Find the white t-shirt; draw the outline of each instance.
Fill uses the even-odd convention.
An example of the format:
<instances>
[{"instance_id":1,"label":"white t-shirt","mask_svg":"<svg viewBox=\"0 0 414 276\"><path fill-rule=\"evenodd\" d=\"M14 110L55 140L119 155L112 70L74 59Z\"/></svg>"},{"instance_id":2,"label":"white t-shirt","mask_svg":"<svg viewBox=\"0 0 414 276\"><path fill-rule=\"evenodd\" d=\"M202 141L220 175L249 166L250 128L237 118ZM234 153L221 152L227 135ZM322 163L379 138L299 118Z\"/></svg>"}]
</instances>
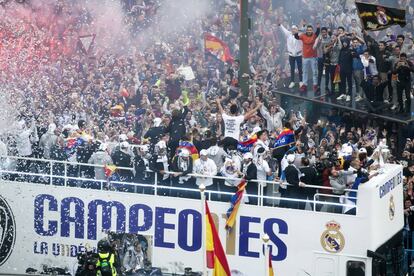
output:
<instances>
[{"instance_id":1,"label":"white t-shirt","mask_svg":"<svg viewBox=\"0 0 414 276\"><path fill-rule=\"evenodd\" d=\"M225 131L224 136L233 138L237 140L239 140L240 136L240 126L244 121L244 117L243 115L235 116L230 116L224 113L222 115L225 127Z\"/></svg>"},{"instance_id":2,"label":"white t-shirt","mask_svg":"<svg viewBox=\"0 0 414 276\"><path fill-rule=\"evenodd\" d=\"M261 162L256 161L255 163L257 167L257 179L260 180L266 180L267 178L267 172L268 174L271 170L269 166L267 161L265 160L261 160Z\"/></svg>"}]
</instances>

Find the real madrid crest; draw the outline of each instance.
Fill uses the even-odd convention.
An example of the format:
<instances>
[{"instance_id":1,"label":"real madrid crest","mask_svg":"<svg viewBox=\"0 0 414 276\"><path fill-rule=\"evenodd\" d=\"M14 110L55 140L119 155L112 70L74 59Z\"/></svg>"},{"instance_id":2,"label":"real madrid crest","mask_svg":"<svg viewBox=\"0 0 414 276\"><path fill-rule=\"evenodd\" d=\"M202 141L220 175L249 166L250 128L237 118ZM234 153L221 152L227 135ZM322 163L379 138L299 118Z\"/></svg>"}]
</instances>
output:
<instances>
[{"instance_id":1,"label":"real madrid crest","mask_svg":"<svg viewBox=\"0 0 414 276\"><path fill-rule=\"evenodd\" d=\"M381 7L377 7L376 18L377 16L377 22L381 25L387 25L388 23L388 17L386 13L385 14L385 9Z\"/></svg>"},{"instance_id":2,"label":"real madrid crest","mask_svg":"<svg viewBox=\"0 0 414 276\"><path fill-rule=\"evenodd\" d=\"M327 223L326 226L327 229L322 233L320 241L322 246L325 251L332 253L337 253L341 252L345 245L345 239L343 235L340 231L341 226L340 225L340 224L332 220Z\"/></svg>"},{"instance_id":3,"label":"real madrid crest","mask_svg":"<svg viewBox=\"0 0 414 276\"><path fill-rule=\"evenodd\" d=\"M393 195L390 196L389 205L389 216L390 220L393 220L395 216L395 205Z\"/></svg>"}]
</instances>

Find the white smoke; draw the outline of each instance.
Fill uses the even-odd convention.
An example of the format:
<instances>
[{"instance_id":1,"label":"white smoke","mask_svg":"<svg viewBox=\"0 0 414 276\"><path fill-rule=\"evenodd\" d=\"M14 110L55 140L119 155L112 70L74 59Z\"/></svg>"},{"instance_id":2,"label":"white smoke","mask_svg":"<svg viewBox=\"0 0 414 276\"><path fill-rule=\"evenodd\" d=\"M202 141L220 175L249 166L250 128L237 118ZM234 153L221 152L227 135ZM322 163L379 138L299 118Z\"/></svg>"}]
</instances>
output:
<instances>
[{"instance_id":1,"label":"white smoke","mask_svg":"<svg viewBox=\"0 0 414 276\"><path fill-rule=\"evenodd\" d=\"M2 103L0 115L0 138L14 132L16 130L18 123L19 110L18 109L21 105L22 100L21 95L17 95L17 94L10 91L7 87L1 85L0 90L0 102Z\"/></svg>"},{"instance_id":2,"label":"white smoke","mask_svg":"<svg viewBox=\"0 0 414 276\"><path fill-rule=\"evenodd\" d=\"M96 33L95 48L96 48L106 52L119 53L129 52L132 42L131 35L125 21L125 15L119 0L88 0L84 5L89 12L93 20L92 24L88 28L89 34Z\"/></svg>"},{"instance_id":3,"label":"white smoke","mask_svg":"<svg viewBox=\"0 0 414 276\"><path fill-rule=\"evenodd\" d=\"M201 20L212 12L212 7L209 0L193 0L189 1L185 0L166 0L161 1L155 17L152 24L145 30L138 34L140 45L137 46L142 49L152 45L157 42L170 41L175 41L183 34L188 33L190 29L197 30L201 38L202 35Z\"/></svg>"}]
</instances>

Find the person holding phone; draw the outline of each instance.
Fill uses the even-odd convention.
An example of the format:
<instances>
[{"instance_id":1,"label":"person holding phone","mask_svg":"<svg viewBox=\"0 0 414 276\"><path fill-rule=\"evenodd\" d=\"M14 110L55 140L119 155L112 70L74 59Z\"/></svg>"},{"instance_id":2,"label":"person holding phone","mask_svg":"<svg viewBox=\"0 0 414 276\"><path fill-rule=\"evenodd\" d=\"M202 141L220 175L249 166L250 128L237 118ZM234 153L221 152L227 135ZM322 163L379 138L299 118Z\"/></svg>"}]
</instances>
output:
<instances>
[{"instance_id":1,"label":"person holding phone","mask_svg":"<svg viewBox=\"0 0 414 276\"><path fill-rule=\"evenodd\" d=\"M407 59L407 55L405 53L401 53L400 58L396 64L394 68L394 73L397 74L397 92L398 96L399 112L404 113L409 113L411 106L411 94L410 96L411 88L411 74L414 70L412 62ZM404 105L403 97L401 96L405 93L406 100Z\"/></svg>"}]
</instances>

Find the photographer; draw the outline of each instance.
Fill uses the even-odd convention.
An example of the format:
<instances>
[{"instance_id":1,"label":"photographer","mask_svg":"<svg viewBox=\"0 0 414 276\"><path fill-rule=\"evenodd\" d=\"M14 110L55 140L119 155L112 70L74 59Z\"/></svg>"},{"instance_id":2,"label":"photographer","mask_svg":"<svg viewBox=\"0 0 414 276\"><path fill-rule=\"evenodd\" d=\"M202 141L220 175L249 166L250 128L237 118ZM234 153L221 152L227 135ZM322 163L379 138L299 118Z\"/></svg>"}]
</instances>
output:
<instances>
[{"instance_id":1,"label":"photographer","mask_svg":"<svg viewBox=\"0 0 414 276\"><path fill-rule=\"evenodd\" d=\"M336 83L334 83L334 79L335 71L338 65L340 51L342 47L342 43L339 41L343 35L344 34L340 35L336 36L337 35L332 34L330 43L324 45L324 49L323 49L325 60L324 59L325 65L325 79L326 77L325 86L325 91L328 95L332 95L334 93L335 89ZM329 91L327 79L328 81L329 79L331 88Z\"/></svg>"},{"instance_id":2,"label":"photographer","mask_svg":"<svg viewBox=\"0 0 414 276\"><path fill-rule=\"evenodd\" d=\"M394 73L397 74L397 90L399 106L399 112L404 113L409 113L411 106L411 74L414 70L413 65L408 59L407 61L407 56L405 53L401 53L399 59L394 68ZM403 91L405 94L406 100L405 105L405 109L404 107L403 96L402 98Z\"/></svg>"},{"instance_id":3,"label":"photographer","mask_svg":"<svg viewBox=\"0 0 414 276\"><path fill-rule=\"evenodd\" d=\"M95 276L97 272L96 268L96 264L98 259L98 255L95 253L91 251L87 250L87 251L83 253L79 253L77 256L78 262L78 267L76 271L75 276Z\"/></svg>"},{"instance_id":4,"label":"photographer","mask_svg":"<svg viewBox=\"0 0 414 276\"><path fill-rule=\"evenodd\" d=\"M388 74L391 70L391 65L389 59L389 58L391 54L387 48L387 46L386 42L382 41L381 40L378 44L379 52L378 50L377 63L377 67L381 81L387 83L387 86L385 86L383 96L384 103L389 104L391 101L390 97L392 96L389 92L389 88L391 84L388 78Z\"/></svg>"}]
</instances>

